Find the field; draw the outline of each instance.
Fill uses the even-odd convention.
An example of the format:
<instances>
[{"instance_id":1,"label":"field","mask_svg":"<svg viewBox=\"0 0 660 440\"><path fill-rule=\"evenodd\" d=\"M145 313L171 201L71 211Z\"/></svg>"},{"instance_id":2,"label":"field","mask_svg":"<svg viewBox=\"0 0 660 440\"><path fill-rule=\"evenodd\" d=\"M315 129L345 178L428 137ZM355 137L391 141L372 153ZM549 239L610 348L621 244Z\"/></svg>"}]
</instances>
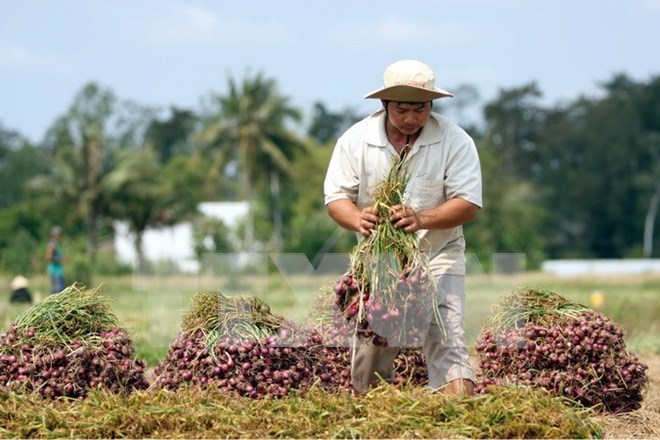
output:
<instances>
[{"instance_id":1,"label":"field","mask_svg":"<svg viewBox=\"0 0 660 440\"><path fill-rule=\"evenodd\" d=\"M608 438L643 438L660 437L660 308L660 275L558 278L542 274L527 273L516 275L474 275L467 278L466 324L468 344L472 347L493 305L518 286L548 289L579 303L593 306L626 329L626 341L629 351L637 353L648 366L651 385L641 410L626 415L612 416L593 415L588 418L604 428L603 435ZM178 335L181 314L189 308L192 295L199 291L221 291L227 295L248 294L257 296L270 305L273 312L300 323L310 323L310 315L324 289L333 284L338 274L290 275L275 274L266 276L247 274L229 278L209 276L132 276L107 278L97 277L94 281L106 296L112 298L112 310L134 339L138 355L152 368L165 356L169 343ZM306 432L308 436L319 436L319 431L290 431L284 426L280 432L262 431L215 431L199 427L200 431L147 431L144 435L152 437L217 437L219 432L227 436L254 437L296 437L292 432ZM179 405L189 406L192 398L200 409L199 420L203 420L210 397L182 395L179 402L168 396L155 397L164 413L178 414L183 418L195 415ZM42 415L42 422L32 420L36 431L0 431L3 436L61 436L63 432L48 428L48 418ZM71 409L63 409L61 404L47 407L51 417L73 428L78 423L89 425L90 420L72 419ZM352 421L350 430L333 433L339 437L402 435L402 431L360 431L360 424ZM27 307L10 305L6 296L0 303L0 322L4 328ZM417 390L407 390L405 396L393 395L391 391L379 389L380 399L392 399L392 405L402 404L401 399L409 404L420 396ZM97 401L102 397L94 395L89 407L79 408L84 413L93 414L95 408L105 408L106 413L111 414L109 407L113 403ZM323 408L309 407L317 397L311 396L308 401L291 403L300 411L318 415ZM345 400L321 403L339 411L355 412L355 404ZM31 284L32 292L43 297L48 288L45 277L36 277ZM264 407L261 402L248 403L254 412L287 411L283 404ZM487 436L529 436L528 431L491 431ZM405 434L418 437L435 436L440 432L418 427L416 435ZM92 432L98 432L100 436L108 436L108 431L69 431L72 436L90 436ZM36 412L32 402L19 399L12 402L18 408L29 408ZM462 436L484 436L483 431L467 431ZM542 435L536 432L536 436L562 436L561 432L553 435L548 431ZM10 279L0 277L0 285L7 286ZM368 398L359 405L370 406ZM134 403L152 408L147 402ZM235 410L227 402L226 411ZM603 299L601 304L594 302L598 298ZM412 406L424 406L419 401ZM51 422L51 428L59 423Z\"/></svg>"}]
</instances>

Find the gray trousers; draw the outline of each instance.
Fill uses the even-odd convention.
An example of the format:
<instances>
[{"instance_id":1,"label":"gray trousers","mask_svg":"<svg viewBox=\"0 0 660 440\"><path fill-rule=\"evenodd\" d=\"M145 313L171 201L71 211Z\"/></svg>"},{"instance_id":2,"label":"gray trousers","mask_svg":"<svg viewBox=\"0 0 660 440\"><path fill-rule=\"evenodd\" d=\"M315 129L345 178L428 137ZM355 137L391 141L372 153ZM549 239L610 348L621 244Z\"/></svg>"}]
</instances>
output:
<instances>
[{"instance_id":1,"label":"gray trousers","mask_svg":"<svg viewBox=\"0 0 660 440\"><path fill-rule=\"evenodd\" d=\"M431 319L423 345L423 351L426 358L429 377L429 388L435 390L456 379L466 379L475 382L474 372L470 363L464 335L465 279L462 275L445 275L438 278L438 310L441 322ZM356 335L353 339L351 365L351 376L354 390L361 393L367 391L370 386L377 384L382 380L390 381L394 379L393 364L402 347L383 347L374 345L368 340Z\"/></svg>"}]
</instances>

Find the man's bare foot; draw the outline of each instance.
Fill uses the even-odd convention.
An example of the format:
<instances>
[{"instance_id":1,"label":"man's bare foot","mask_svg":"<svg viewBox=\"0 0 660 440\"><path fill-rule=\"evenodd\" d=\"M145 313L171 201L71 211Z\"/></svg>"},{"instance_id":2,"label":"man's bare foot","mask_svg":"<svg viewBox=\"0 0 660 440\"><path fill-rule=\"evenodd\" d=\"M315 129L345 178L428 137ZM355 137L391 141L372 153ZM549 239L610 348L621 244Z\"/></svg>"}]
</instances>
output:
<instances>
[{"instance_id":1,"label":"man's bare foot","mask_svg":"<svg viewBox=\"0 0 660 440\"><path fill-rule=\"evenodd\" d=\"M445 386L441 387L438 391L446 394L461 397L468 397L474 395L474 385L472 381L465 379L456 379L446 384Z\"/></svg>"}]
</instances>

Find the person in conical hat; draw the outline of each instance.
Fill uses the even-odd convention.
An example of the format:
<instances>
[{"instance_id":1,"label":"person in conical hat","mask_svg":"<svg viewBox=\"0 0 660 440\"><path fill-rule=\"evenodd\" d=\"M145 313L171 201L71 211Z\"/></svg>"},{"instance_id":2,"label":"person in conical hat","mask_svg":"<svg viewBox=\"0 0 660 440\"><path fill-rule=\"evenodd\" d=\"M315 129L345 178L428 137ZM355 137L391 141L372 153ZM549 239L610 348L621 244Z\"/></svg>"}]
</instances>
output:
<instances>
[{"instance_id":1,"label":"person in conical hat","mask_svg":"<svg viewBox=\"0 0 660 440\"><path fill-rule=\"evenodd\" d=\"M10 283L10 287L11 291L10 300L11 303L32 303L32 296L29 290L29 284L28 279L21 275L18 275L14 277Z\"/></svg>"},{"instance_id":2,"label":"person in conical hat","mask_svg":"<svg viewBox=\"0 0 660 440\"><path fill-rule=\"evenodd\" d=\"M365 98L380 100L380 108L351 127L338 138L328 166L324 183L325 205L330 216L338 225L355 232L358 237L368 237L380 221L389 221L407 233L417 234L430 263L430 270L438 289L437 303L442 322L430 321L423 345L428 370L429 388L457 395L472 395L475 381L464 336L465 270L465 240L462 225L476 217L482 206L482 183L479 157L474 141L463 129L433 111L433 100L452 98L453 94L436 86L437 75L425 62L405 58L390 65L384 70L382 87L366 94ZM393 363L402 347L379 345L359 334L354 337L351 371L354 390L359 394L383 380L393 380ZM410 173L403 204L390 207L388 219L379 218L372 206L374 189L385 177L394 158L404 158Z\"/></svg>"}]
</instances>

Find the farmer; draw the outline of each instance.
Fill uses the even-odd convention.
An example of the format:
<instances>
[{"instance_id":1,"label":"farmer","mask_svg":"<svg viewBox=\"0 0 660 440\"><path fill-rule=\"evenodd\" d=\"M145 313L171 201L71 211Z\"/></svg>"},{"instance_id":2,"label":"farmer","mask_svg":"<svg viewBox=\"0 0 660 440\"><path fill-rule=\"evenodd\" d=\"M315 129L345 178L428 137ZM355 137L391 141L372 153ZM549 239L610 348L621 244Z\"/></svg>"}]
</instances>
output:
<instances>
[{"instance_id":1,"label":"farmer","mask_svg":"<svg viewBox=\"0 0 660 440\"><path fill-rule=\"evenodd\" d=\"M384 71L384 87L365 95L369 99L380 99L382 108L353 125L338 139L328 167L324 185L325 203L329 214L339 225L364 237L369 236L379 221L389 221L406 232L418 234L421 250L427 254L431 274L437 281L440 324L432 319L422 347L427 361L430 389L457 395L472 395L475 380L464 338L465 268L465 242L462 225L475 218L482 205L482 191L480 162L474 142L466 132L440 115L432 112L432 100L454 96L449 92L435 87L435 74L430 67L416 60L402 60L392 64ZM393 363L401 347L380 346L369 339L355 335L351 369L353 386L356 392L362 393L382 379L393 380ZM405 155L410 174L403 205L391 206L389 219L379 219L372 210L374 185L384 178L395 155Z\"/></svg>"},{"instance_id":2,"label":"farmer","mask_svg":"<svg viewBox=\"0 0 660 440\"><path fill-rule=\"evenodd\" d=\"M12 280L10 284L11 295L10 296L10 303L32 303L32 295L29 289L29 281L25 277L21 275L16 275Z\"/></svg>"},{"instance_id":3,"label":"farmer","mask_svg":"<svg viewBox=\"0 0 660 440\"><path fill-rule=\"evenodd\" d=\"M60 242L62 231L59 226L54 226L51 230L50 239L47 245L46 253L47 271L51 281L51 293L59 293L65 288L65 284L63 264L63 256Z\"/></svg>"}]
</instances>

